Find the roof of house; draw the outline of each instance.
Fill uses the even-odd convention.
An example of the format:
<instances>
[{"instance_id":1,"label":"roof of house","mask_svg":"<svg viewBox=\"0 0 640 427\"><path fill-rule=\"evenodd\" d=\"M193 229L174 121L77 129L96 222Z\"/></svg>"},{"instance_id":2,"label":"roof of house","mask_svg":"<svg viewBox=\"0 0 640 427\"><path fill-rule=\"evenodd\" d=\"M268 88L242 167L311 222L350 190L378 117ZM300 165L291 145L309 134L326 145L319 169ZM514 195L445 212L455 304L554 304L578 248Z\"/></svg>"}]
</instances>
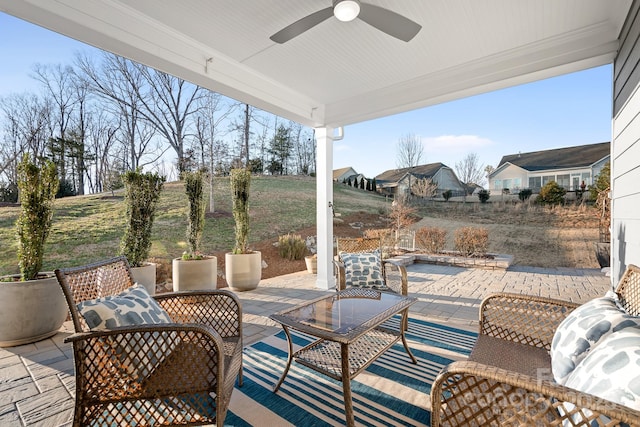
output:
<instances>
[{"instance_id":1,"label":"roof of house","mask_svg":"<svg viewBox=\"0 0 640 427\"><path fill-rule=\"evenodd\" d=\"M338 179L345 173L350 170L353 170L355 173L355 170L351 167L346 167L342 168L333 170L333 178L334 180Z\"/></svg>"},{"instance_id":2,"label":"roof of house","mask_svg":"<svg viewBox=\"0 0 640 427\"><path fill-rule=\"evenodd\" d=\"M474 183L470 183L466 184L463 183L464 188L465 187L468 194L472 194L475 190L479 190L484 188L480 185Z\"/></svg>"},{"instance_id":3,"label":"roof of house","mask_svg":"<svg viewBox=\"0 0 640 427\"><path fill-rule=\"evenodd\" d=\"M514 154L503 156L498 166L499 169L503 164L510 163L529 171L574 168L589 166L610 155L610 142L604 142L602 143L592 144L548 150Z\"/></svg>"},{"instance_id":4,"label":"roof of house","mask_svg":"<svg viewBox=\"0 0 640 427\"><path fill-rule=\"evenodd\" d=\"M376 182L383 182L387 181L392 182L396 182L402 179L406 174L410 173L414 176L422 178L428 178L432 177L442 168L447 166L442 163L430 163L432 164L421 165L405 168L388 170L376 176Z\"/></svg>"}]
</instances>

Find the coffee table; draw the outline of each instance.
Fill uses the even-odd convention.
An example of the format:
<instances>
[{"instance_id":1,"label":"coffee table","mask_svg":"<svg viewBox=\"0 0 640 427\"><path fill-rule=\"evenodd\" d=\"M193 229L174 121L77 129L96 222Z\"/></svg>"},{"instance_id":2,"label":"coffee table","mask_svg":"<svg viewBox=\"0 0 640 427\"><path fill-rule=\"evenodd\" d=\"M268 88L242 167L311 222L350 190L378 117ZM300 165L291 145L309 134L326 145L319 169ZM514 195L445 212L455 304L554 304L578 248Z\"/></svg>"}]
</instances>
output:
<instances>
[{"instance_id":1,"label":"coffee table","mask_svg":"<svg viewBox=\"0 0 640 427\"><path fill-rule=\"evenodd\" d=\"M292 360L342 382L344 395L346 422L349 427L355 425L350 380L367 367L396 342L401 339L407 353L413 364L418 363L408 346L402 325L406 324L408 309L418 299L387 292L361 288L349 288L272 315L269 317L282 325L288 342L288 361L283 373L272 391L277 392L288 373ZM290 328L318 338L314 342L294 352ZM403 314L398 328L393 328L382 324L398 313Z\"/></svg>"}]
</instances>

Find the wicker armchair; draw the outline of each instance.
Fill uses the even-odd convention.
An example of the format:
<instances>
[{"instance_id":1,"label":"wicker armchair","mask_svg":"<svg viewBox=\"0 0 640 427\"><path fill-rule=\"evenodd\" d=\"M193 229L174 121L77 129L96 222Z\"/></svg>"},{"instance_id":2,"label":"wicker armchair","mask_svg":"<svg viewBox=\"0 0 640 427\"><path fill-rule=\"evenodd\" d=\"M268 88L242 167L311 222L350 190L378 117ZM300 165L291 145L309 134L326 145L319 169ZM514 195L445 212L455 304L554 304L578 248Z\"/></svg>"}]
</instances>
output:
<instances>
[{"instance_id":1,"label":"wicker armchair","mask_svg":"<svg viewBox=\"0 0 640 427\"><path fill-rule=\"evenodd\" d=\"M85 266L56 270L56 275L66 297L76 333L65 339L73 344L76 384L76 401L73 425L193 425L210 424L223 425L236 379L242 386L242 314L240 302L232 293L223 290L170 293L154 296L155 300L166 312L174 323L114 327L109 330L91 331L76 305L80 302L117 294L134 285L127 260L121 257Z\"/></svg>"},{"instance_id":2,"label":"wicker armchair","mask_svg":"<svg viewBox=\"0 0 640 427\"><path fill-rule=\"evenodd\" d=\"M391 291L406 296L408 292L408 282L406 268L402 265L383 259L382 238L375 237L375 238L336 238L337 254L337 258L333 259L336 273L337 290L342 290L352 285L346 281L346 273L345 266L340 256L341 252L348 253L365 253L380 250L381 257L380 268L382 272L382 279L385 286ZM404 316L405 321L403 327L405 331L408 327L408 316Z\"/></svg>"},{"instance_id":3,"label":"wicker armchair","mask_svg":"<svg viewBox=\"0 0 640 427\"><path fill-rule=\"evenodd\" d=\"M340 252L355 253L364 253L376 250L380 250L381 256L381 269L383 273L383 280L386 286L393 292L406 296L408 291L408 284L406 268L403 266L382 258L381 238L336 238L338 258L334 260L334 264L337 274L337 289L342 290L351 285L346 280L345 270L344 265L340 258Z\"/></svg>"},{"instance_id":4,"label":"wicker armchair","mask_svg":"<svg viewBox=\"0 0 640 427\"><path fill-rule=\"evenodd\" d=\"M573 303L551 299L503 293L490 296L481 303L479 337L468 360L454 362L443 369L434 382L431 393L431 423L432 427L445 426L561 425L586 426L640 425L640 412L604 399L553 382L549 352L555 330L562 320L578 306ZM621 301L629 313L637 315L640 305L640 269L630 265L616 290ZM579 413L584 421L580 423L571 417ZM573 409L563 403L564 401L576 405ZM592 411L591 415L584 413L583 408Z\"/></svg>"}]
</instances>

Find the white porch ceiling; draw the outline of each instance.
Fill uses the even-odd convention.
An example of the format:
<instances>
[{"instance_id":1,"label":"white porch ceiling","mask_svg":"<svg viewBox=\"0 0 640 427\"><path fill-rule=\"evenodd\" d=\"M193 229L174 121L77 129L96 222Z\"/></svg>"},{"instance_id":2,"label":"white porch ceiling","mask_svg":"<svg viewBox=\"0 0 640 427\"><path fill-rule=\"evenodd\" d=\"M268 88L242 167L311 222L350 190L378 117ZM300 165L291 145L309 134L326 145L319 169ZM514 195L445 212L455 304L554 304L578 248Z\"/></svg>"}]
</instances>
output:
<instances>
[{"instance_id":1,"label":"white porch ceiling","mask_svg":"<svg viewBox=\"0 0 640 427\"><path fill-rule=\"evenodd\" d=\"M414 39L407 43L395 39L358 20L344 24L333 17L283 45L272 42L269 36L298 19L332 4L330 0L0 0L0 10L81 41L159 69L228 96L309 126L340 126L377 118L467 96L612 62L618 47L618 37L632 0L366 0L370 3L390 9L419 23L423 28Z\"/></svg>"}]
</instances>

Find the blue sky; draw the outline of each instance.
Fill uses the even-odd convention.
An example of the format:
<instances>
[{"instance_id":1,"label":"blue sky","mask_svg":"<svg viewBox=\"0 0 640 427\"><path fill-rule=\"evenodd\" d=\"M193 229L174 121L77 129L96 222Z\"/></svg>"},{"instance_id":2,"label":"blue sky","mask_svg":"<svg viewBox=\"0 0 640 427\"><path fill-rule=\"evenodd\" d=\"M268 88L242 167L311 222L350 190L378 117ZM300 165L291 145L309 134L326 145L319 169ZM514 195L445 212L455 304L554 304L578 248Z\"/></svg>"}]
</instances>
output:
<instances>
[{"instance_id":1,"label":"blue sky","mask_svg":"<svg viewBox=\"0 0 640 427\"><path fill-rule=\"evenodd\" d=\"M397 166L397 141L408 133L420 137L424 147L422 163L441 162L453 168L469 153L476 153L483 165L497 166L502 156L510 154L609 141L611 137L611 85L612 65L608 65L463 99L345 127L344 139L334 143L334 168L350 166L367 176L374 176ZM70 64L75 51L94 52L92 47L28 23L0 12L0 55L3 59L0 65L0 97L12 93L38 90L37 85L29 75L35 63L50 64Z\"/></svg>"}]
</instances>

